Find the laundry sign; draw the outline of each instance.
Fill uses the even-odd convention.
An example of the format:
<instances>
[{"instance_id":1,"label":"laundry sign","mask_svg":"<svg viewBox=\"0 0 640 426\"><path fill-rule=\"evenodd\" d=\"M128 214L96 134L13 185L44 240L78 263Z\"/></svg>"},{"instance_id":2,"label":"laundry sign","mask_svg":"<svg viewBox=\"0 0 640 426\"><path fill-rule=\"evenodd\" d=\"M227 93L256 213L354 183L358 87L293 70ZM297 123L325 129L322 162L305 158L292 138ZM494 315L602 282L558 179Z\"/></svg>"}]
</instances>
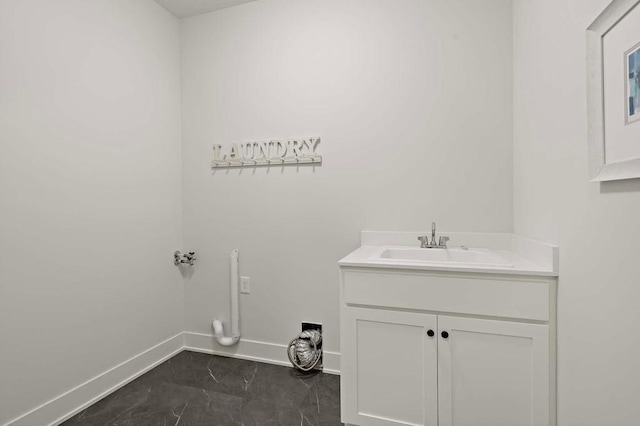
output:
<instances>
[{"instance_id":1,"label":"laundry sign","mask_svg":"<svg viewBox=\"0 0 640 426\"><path fill-rule=\"evenodd\" d=\"M321 137L308 137L285 140L273 140L261 142L233 143L225 149L222 145L213 145L214 157L211 165L212 169L219 168L264 166L318 163L322 163L322 156L317 153L317 149Z\"/></svg>"}]
</instances>

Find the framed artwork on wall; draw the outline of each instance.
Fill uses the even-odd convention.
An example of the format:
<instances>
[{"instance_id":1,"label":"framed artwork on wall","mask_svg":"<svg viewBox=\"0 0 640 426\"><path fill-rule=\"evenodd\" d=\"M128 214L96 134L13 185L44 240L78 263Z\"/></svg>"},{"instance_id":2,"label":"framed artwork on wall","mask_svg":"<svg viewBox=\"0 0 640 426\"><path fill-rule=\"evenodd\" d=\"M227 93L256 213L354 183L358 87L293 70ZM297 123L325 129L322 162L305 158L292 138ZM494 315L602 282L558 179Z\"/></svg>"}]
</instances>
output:
<instances>
[{"instance_id":1,"label":"framed artwork on wall","mask_svg":"<svg viewBox=\"0 0 640 426\"><path fill-rule=\"evenodd\" d=\"M640 0L613 0L587 29L588 85L588 114L590 173L592 181L605 181L640 178Z\"/></svg>"},{"instance_id":2,"label":"framed artwork on wall","mask_svg":"<svg viewBox=\"0 0 640 426\"><path fill-rule=\"evenodd\" d=\"M626 123L630 124L636 121L640 120L640 42L631 49L625 53L625 73L627 76L626 92L628 99L628 103L626 106Z\"/></svg>"}]
</instances>

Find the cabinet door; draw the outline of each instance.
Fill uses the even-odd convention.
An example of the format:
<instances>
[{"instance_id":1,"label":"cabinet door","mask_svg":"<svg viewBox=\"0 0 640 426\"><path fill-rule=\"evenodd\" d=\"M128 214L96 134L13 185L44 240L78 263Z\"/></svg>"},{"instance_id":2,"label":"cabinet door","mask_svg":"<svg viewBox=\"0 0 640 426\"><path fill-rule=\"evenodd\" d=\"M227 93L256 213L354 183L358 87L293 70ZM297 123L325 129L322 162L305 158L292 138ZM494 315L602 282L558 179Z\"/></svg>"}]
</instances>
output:
<instances>
[{"instance_id":1,"label":"cabinet door","mask_svg":"<svg viewBox=\"0 0 640 426\"><path fill-rule=\"evenodd\" d=\"M433 315L346 307L342 309L341 362L342 422L362 426L401 425L414 425L437 426L437 317ZM433 331L433 336L429 336L429 330Z\"/></svg>"},{"instance_id":2,"label":"cabinet door","mask_svg":"<svg viewBox=\"0 0 640 426\"><path fill-rule=\"evenodd\" d=\"M548 326L544 325L439 316L438 351L439 426L547 426L549 422L549 355ZM449 334L444 339L442 332Z\"/></svg>"}]
</instances>

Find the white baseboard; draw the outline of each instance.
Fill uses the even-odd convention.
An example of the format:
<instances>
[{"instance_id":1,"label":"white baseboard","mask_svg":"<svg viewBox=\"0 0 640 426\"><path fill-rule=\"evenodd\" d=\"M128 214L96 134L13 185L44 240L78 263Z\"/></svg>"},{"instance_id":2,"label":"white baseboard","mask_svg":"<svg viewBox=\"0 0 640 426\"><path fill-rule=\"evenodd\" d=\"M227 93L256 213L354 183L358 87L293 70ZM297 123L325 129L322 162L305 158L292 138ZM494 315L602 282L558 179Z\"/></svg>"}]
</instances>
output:
<instances>
[{"instance_id":1,"label":"white baseboard","mask_svg":"<svg viewBox=\"0 0 640 426\"><path fill-rule=\"evenodd\" d=\"M3 425L8 426L58 425L89 406L125 385L184 349L183 333L179 333L85 382Z\"/></svg>"},{"instance_id":2,"label":"white baseboard","mask_svg":"<svg viewBox=\"0 0 640 426\"><path fill-rule=\"evenodd\" d=\"M242 359L292 367L287 356L287 345L277 344L241 339L237 345L230 347L225 347L218 345L212 335L189 332L184 332L185 349L187 350ZM323 356L323 372L331 374L340 374L340 353L324 351Z\"/></svg>"},{"instance_id":3,"label":"white baseboard","mask_svg":"<svg viewBox=\"0 0 640 426\"><path fill-rule=\"evenodd\" d=\"M55 426L70 418L101 399L117 390L176 354L186 350L280 365L291 366L286 353L286 345L275 344L241 339L237 346L223 347L217 344L212 335L184 332L176 335L148 349L20 416L1 426L23 426L44 425ZM339 374L340 353L325 351L323 355L324 373Z\"/></svg>"}]
</instances>

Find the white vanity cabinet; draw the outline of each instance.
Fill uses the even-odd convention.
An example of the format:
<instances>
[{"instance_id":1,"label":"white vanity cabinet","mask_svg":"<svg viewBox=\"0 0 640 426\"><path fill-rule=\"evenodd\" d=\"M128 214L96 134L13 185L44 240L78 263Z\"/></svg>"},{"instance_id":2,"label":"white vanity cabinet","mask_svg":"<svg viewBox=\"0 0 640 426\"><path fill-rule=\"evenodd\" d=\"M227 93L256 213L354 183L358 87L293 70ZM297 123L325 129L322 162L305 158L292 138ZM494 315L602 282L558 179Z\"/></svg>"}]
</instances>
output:
<instances>
[{"instance_id":1,"label":"white vanity cabinet","mask_svg":"<svg viewBox=\"0 0 640 426\"><path fill-rule=\"evenodd\" d=\"M341 266L341 382L342 422L362 426L410 425L444 426L555 426L555 277L354 267Z\"/></svg>"}]
</instances>

